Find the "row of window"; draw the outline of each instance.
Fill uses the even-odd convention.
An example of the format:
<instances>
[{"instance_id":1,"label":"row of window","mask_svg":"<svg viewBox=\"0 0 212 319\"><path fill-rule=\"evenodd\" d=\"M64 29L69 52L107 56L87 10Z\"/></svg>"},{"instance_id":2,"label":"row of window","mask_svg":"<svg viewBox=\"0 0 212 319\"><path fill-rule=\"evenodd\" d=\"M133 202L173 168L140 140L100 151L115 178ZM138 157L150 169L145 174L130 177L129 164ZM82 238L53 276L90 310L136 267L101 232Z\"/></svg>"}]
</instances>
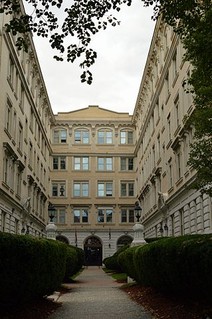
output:
<instances>
[{"instance_id":1,"label":"row of window","mask_svg":"<svg viewBox=\"0 0 212 319\"><path fill-rule=\"evenodd\" d=\"M115 193L113 182L111 181L101 181L97 182L97 196L100 197L110 197L114 196L114 191ZM73 184L73 197L89 197L89 181L74 181ZM120 196L123 197L132 197L136 194L135 193L134 181L121 181L120 184ZM67 196L66 187L66 181L56 182L52 181L52 196L55 197L65 197Z\"/></svg>"},{"instance_id":2,"label":"row of window","mask_svg":"<svg viewBox=\"0 0 212 319\"><path fill-rule=\"evenodd\" d=\"M77 157L76 155L73 159L73 170L79 171L83 170L84 171L89 170L89 162L90 160L88 156L83 156ZM113 157L97 157L97 170L100 171L113 171L113 167L114 165L113 161ZM67 160L66 156L53 156L52 161L53 170L66 170L67 168ZM134 169L134 158L132 157L121 157L120 160L120 170L123 171L133 171Z\"/></svg>"},{"instance_id":3,"label":"row of window","mask_svg":"<svg viewBox=\"0 0 212 319\"><path fill-rule=\"evenodd\" d=\"M114 142L114 131L110 129L106 128L102 129L97 130L97 144L113 144ZM77 144L89 144L91 137L90 139L91 134L89 130L85 129L76 129L74 132L74 143ZM67 130L65 129L54 129L53 132L53 142L54 144L67 143ZM122 130L120 133L120 144L133 144L133 131L127 130Z\"/></svg>"},{"instance_id":4,"label":"row of window","mask_svg":"<svg viewBox=\"0 0 212 319\"><path fill-rule=\"evenodd\" d=\"M96 222L99 223L111 223L115 222L114 217L115 212L114 212L113 208L98 208ZM85 208L74 208L73 211L72 223L78 224L79 223L89 223L89 209ZM134 209L123 208L120 212L120 222L123 223L134 223L135 221L135 216ZM66 216L66 210L62 208L61 209L57 209L54 213L54 217L53 221L58 224L65 224L67 223Z\"/></svg>"}]
</instances>

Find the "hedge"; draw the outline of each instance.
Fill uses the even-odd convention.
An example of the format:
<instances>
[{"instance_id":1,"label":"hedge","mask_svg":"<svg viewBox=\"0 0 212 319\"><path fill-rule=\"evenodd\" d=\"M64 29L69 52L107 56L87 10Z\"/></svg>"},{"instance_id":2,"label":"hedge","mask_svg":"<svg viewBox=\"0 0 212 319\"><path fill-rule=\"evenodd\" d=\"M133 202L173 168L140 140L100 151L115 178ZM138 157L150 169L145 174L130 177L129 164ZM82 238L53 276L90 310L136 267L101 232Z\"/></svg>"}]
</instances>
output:
<instances>
[{"instance_id":1,"label":"hedge","mask_svg":"<svg viewBox=\"0 0 212 319\"><path fill-rule=\"evenodd\" d=\"M134 260L135 251L138 247L139 246L134 246L129 248L128 248L121 252L118 256L118 263L120 266L122 270L122 272L126 273L127 275L133 279L134 279L137 277L136 274L136 270Z\"/></svg>"},{"instance_id":2,"label":"hedge","mask_svg":"<svg viewBox=\"0 0 212 319\"><path fill-rule=\"evenodd\" d=\"M69 282L72 276L78 272L82 267L84 262L84 252L82 249L72 246L67 245L66 260L66 268L65 275L63 281L65 282Z\"/></svg>"},{"instance_id":3,"label":"hedge","mask_svg":"<svg viewBox=\"0 0 212 319\"><path fill-rule=\"evenodd\" d=\"M59 287L64 277L66 262L66 245L60 242L51 240L34 238L30 236L14 235L4 233L0 233L0 304L17 304L21 303L50 294Z\"/></svg>"},{"instance_id":4,"label":"hedge","mask_svg":"<svg viewBox=\"0 0 212 319\"><path fill-rule=\"evenodd\" d=\"M118 272L122 272L122 269L119 263L118 262L118 258L119 254L126 250L128 247L129 249L129 245L125 245L125 246L119 248L112 256L108 257L103 260L103 263L107 269L113 270Z\"/></svg>"},{"instance_id":5,"label":"hedge","mask_svg":"<svg viewBox=\"0 0 212 319\"><path fill-rule=\"evenodd\" d=\"M172 238L167 238L147 244L143 246L139 246L135 249L134 247L128 249L123 253L119 255L119 261L129 276L136 279L135 280L139 283L146 286L151 286L163 291L188 294L195 296L200 295L206 298L212 298L212 235L189 235Z\"/></svg>"}]
</instances>

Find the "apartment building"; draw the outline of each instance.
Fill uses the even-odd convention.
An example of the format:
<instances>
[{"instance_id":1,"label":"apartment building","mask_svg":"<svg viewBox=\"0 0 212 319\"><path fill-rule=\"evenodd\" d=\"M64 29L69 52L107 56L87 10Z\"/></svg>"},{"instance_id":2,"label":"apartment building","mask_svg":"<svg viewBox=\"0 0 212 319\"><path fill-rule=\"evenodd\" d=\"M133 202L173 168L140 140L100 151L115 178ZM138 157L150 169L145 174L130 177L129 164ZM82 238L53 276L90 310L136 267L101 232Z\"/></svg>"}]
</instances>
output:
<instances>
[{"instance_id":1,"label":"apartment building","mask_svg":"<svg viewBox=\"0 0 212 319\"><path fill-rule=\"evenodd\" d=\"M0 108L1 112L0 123L0 146L1 150L0 163L0 231L21 234L31 234L35 236L43 236L48 215L47 212L49 191L48 187L49 183L49 155L51 150L49 137L50 135L50 124L54 119L45 85L31 36L28 36L29 46L28 54L22 50L18 51L15 46L15 37L4 32L4 25L8 17L0 13Z\"/></svg>"},{"instance_id":2,"label":"apartment building","mask_svg":"<svg viewBox=\"0 0 212 319\"><path fill-rule=\"evenodd\" d=\"M101 264L102 259L113 254L119 246L132 241L135 219L134 206L138 199L142 209L141 221L144 225L145 237L172 236L212 232L212 208L211 198L190 187L195 177L195 171L187 165L190 147L194 133L193 127L189 126L187 121L194 109L191 95L185 93L182 83L192 72L191 66L183 60L184 49L179 39L170 27L158 19L154 32L133 115L115 112L93 105L72 112L53 114L32 39L30 34L28 38L30 44L28 53L16 49L13 36L4 32L5 15L0 14L0 107L2 116L0 118L0 145L1 149L0 162L0 231L37 236L45 236L45 227L48 222L48 207L50 202L54 207L54 221L57 226L57 239L85 249L86 264Z\"/></svg>"},{"instance_id":3,"label":"apartment building","mask_svg":"<svg viewBox=\"0 0 212 319\"><path fill-rule=\"evenodd\" d=\"M54 221L58 225L59 239L80 247L85 248L87 264L101 262L102 258L112 255L116 251L118 246L133 240L132 228L134 224L134 208L137 192L135 183L136 161L134 154L135 145L134 134L134 127L132 123L132 117L127 113L117 113L95 106L88 107L67 113L58 113L55 117L55 122L51 127L51 134L52 150L50 178L51 179L50 200L56 209Z\"/></svg>"},{"instance_id":4,"label":"apartment building","mask_svg":"<svg viewBox=\"0 0 212 319\"><path fill-rule=\"evenodd\" d=\"M191 188L191 184L195 177L195 171L187 165L190 147L194 133L193 127L189 126L187 121L194 109L191 94L186 94L182 84L184 80L190 77L191 67L188 62L184 62L183 58L184 50L179 39L170 27L159 20L156 25L140 87L134 112L132 122L136 127L136 148L135 153L137 160L137 194L143 208L142 221L145 228L145 237L174 236L189 234L211 232L212 209L211 198Z\"/></svg>"}]
</instances>

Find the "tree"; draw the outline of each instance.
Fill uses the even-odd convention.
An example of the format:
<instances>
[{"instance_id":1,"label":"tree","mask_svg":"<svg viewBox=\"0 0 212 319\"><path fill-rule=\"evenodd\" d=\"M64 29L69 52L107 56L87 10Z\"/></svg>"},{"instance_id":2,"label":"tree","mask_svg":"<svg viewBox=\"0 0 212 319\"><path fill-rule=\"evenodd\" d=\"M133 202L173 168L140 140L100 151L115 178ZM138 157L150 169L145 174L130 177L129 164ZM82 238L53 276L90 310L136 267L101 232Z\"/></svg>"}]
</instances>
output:
<instances>
[{"instance_id":1,"label":"tree","mask_svg":"<svg viewBox=\"0 0 212 319\"><path fill-rule=\"evenodd\" d=\"M145 6L154 5L154 11L153 19L157 19L159 15L162 15L162 19L174 28L175 32L177 32L186 50L185 59L191 62L193 68L191 76L187 81L191 88L188 93L194 95L194 100L195 110L188 122L194 125L195 129L195 141L192 145L189 162L197 171L196 180L194 186L204 192L212 195L212 142L211 138L212 126L212 31L211 23L212 19L212 0L141 0ZM6 31L15 35L19 34L16 45L20 48L24 47L27 51L27 33L30 31L35 33L39 36L48 37L52 48L57 50L58 54L54 56L58 61L62 61L65 57L68 61L74 62L77 58L85 58L79 65L84 70L81 76L81 81L90 84L92 83L92 75L89 69L95 62L97 54L90 46L92 36L96 34L99 30L106 29L108 25L116 26L119 22L112 13L120 11L123 5L131 6L132 0L73 0L68 8L65 5L65 0L25 0L33 9L31 14L27 14L23 13L19 0L1 0L0 13L13 14L10 20L6 25ZM66 44L69 36L78 42L73 44ZM61 9L64 13L64 19L60 20L60 16Z\"/></svg>"}]
</instances>

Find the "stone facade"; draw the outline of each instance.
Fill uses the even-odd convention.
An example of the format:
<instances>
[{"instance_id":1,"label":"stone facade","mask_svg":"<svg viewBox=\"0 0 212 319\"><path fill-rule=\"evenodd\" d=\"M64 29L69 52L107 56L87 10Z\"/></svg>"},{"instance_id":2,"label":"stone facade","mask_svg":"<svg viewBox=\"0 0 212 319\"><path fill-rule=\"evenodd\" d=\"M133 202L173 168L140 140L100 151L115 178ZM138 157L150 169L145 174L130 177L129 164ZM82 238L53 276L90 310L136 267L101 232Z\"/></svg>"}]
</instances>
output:
<instances>
[{"instance_id":1,"label":"stone facade","mask_svg":"<svg viewBox=\"0 0 212 319\"><path fill-rule=\"evenodd\" d=\"M47 220L47 211L49 191L48 187L49 183L49 156L51 147L49 139L50 133L50 123L54 118L41 72L32 39L29 34L28 40L30 44L28 53L17 50L14 44L14 37L4 32L3 26L7 19L4 15L0 14L0 106L1 110L0 125L1 148L0 165L0 230L2 231L20 234L28 233L37 236L42 236Z\"/></svg>"},{"instance_id":2,"label":"stone facade","mask_svg":"<svg viewBox=\"0 0 212 319\"><path fill-rule=\"evenodd\" d=\"M191 67L188 62L183 61L184 50L180 41L172 29L159 20L156 25L144 72L139 91L132 121L136 128L136 147L135 154L137 159L138 167L136 178L138 182L138 197L143 208L142 221L145 227L145 237L172 236L199 233L206 233L211 231L211 198L202 195L189 187L195 178L195 171L187 165L190 147L195 130L186 122L194 110L191 94L184 93L183 82L188 77L191 71Z\"/></svg>"}]
</instances>

